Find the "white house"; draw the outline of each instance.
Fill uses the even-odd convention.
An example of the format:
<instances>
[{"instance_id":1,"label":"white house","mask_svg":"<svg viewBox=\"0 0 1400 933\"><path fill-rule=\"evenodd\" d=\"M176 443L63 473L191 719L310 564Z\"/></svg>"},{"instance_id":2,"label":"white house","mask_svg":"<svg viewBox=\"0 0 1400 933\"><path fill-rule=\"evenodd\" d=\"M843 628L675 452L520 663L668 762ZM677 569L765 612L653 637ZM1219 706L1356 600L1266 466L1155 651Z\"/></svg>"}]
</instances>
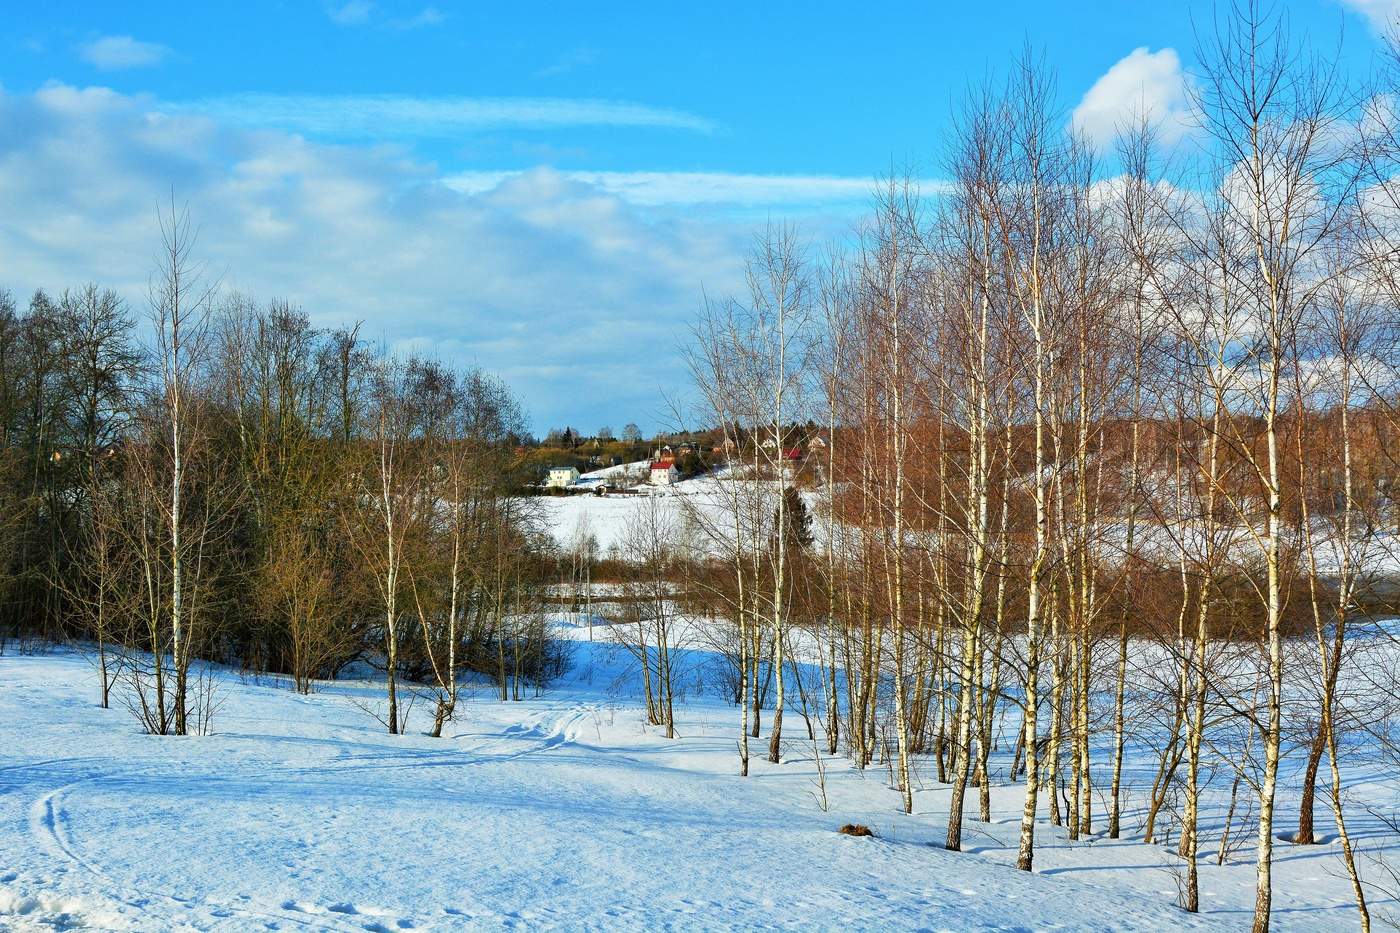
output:
<instances>
[{"instance_id":1,"label":"white house","mask_svg":"<svg viewBox=\"0 0 1400 933\"><path fill-rule=\"evenodd\" d=\"M564 488L570 486L578 480L580 475L576 468L570 466L556 467L550 467L544 484L546 488Z\"/></svg>"},{"instance_id":2,"label":"white house","mask_svg":"<svg viewBox=\"0 0 1400 933\"><path fill-rule=\"evenodd\" d=\"M679 478L679 472L674 462L668 461L653 461L650 465L650 484L660 486L671 485L677 482Z\"/></svg>"}]
</instances>

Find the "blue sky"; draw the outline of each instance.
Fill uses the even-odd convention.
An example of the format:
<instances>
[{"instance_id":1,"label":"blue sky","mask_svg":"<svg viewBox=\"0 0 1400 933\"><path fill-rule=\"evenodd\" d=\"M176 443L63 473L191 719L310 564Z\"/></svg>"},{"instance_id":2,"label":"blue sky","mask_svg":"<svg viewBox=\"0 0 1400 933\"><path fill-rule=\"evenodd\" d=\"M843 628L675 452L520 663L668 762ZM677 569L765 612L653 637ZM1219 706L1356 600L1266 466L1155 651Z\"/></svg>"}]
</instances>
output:
<instances>
[{"instance_id":1,"label":"blue sky","mask_svg":"<svg viewBox=\"0 0 1400 933\"><path fill-rule=\"evenodd\" d=\"M1001 68L1028 41L1055 67L1066 116L1104 142L1130 100L1151 100L1169 135L1180 129L1197 28L1212 15L1206 3L798 4L305 2L19 4L0 17L0 224L0 285L19 293L95 280L118 287L140 311L155 239L154 200L173 185L201 224L203 255L228 288L297 302L321 324L363 320L365 333L389 346L482 365L504 375L527 404L536 428L669 424L667 404L685 382L676 351L702 295L735 288L745 245L767 218L793 218L817 241L837 235L859 216L872 175L898 165L935 180L950 108L968 85ZM1325 49L1341 42L1344 66L1362 73L1375 55L1377 27L1400 8L1400 0L1294 0L1285 4L1294 31Z\"/></svg>"}]
</instances>

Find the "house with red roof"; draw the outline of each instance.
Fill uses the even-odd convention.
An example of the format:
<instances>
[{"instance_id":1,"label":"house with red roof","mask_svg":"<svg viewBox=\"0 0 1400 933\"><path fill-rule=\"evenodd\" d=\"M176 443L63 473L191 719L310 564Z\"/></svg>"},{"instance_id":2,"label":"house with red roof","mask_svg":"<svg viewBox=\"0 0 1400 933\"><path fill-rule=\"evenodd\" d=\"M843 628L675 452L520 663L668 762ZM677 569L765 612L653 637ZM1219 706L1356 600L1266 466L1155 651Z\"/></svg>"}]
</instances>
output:
<instances>
[{"instance_id":1,"label":"house with red roof","mask_svg":"<svg viewBox=\"0 0 1400 933\"><path fill-rule=\"evenodd\" d=\"M679 479L679 471L673 459L669 460L654 460L650 463L649 480L652 485L665 486L675 484Z\"/></svg>"}]
</instances>

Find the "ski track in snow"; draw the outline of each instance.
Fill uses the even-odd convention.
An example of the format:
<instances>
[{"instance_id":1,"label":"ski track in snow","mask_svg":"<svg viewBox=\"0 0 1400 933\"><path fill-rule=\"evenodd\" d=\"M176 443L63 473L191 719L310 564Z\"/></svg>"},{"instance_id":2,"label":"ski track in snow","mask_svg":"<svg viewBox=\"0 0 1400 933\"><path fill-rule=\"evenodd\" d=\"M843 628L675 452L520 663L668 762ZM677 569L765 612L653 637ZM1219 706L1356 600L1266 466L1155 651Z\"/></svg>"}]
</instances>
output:
<instances>
[{"instance_id":1,"label":"ski track in snow","mask_svg":"<svg viewBox=\"0 0 1400 933\"><path fill-rule=\"evenodd\" d=\"M140 791L159 784L171 788L171 778L132 770L82 769L114 761L102 756L39 759L27 764L0 766L0 795L11 795L16 789L60 779L63 783L34 797L27 809L27 835L32 851L46 855L46 875L6 871L0 874L0 929L62 929L149 928L147 917L161 915L160 928L200 930L287 929L378 931L429 928L472 919L462 908L444 907L442 925L343 899L324 904L288 898L269 909L255 908L252 895L238 894L233 900L182 894L112 875L100 865L100 843L86 846L75 838L69 809L83 810L83 799L101 791ZM388 759L381 743L310 739L335 751L315 770L322 774L343 773L361 778L385 771L416 772L435 767L468 768L503 764L551 752L573 741L598 708L593 704L579 704L560 709L524 710L524 720L498 732L454 734L449 739L462 743L451 749L402 750ZM192 802L218 784L219 776L210 774L190 783ZM307 745L304 737L258 736L260 743ZM72 897L55 896L50 889L75 886L86 893ZM7 780L21 775L31 780L7 787ZM22 887L38 893L7 894L9 889ZM295 769L282 776L295 779Z\"/></svg>"},{"instance_id":2,"label":"ski track in snow","mask_svg":"<svg viewBox=\"0 0 1400 933\"><path fill-rule=\"evenodd\" d=\"M167 891L158 891L136 888L128 883L118 883L99 867L78 851L68 837L64 801L74 788L122 779L120 775L97 775L72 782L40 796L30 808L30 836L44 849L90 874L104 891L120 900L128 907L144 912L154 900L164 900L182 911L198 906L206 907L211 920L237 919L237 924L212 923L204 929L241 928L260 921L290 920L308 929L324 930L357 929L340 924L319 922L311 918L286 917L242 906L211 901L196 906L192 900ZM111 893L119 890L137 894L136 898ZM82 926L80 922L70 920L68 924Z\"/></svg>"},{"instance_id":3,"label":"ski track in snow","mask_svg":"<svg viewBox=\"0 0 1400 933\"><path fill-rule=\"evenodd\" d=\"M569 678L542 697L501 704L489 687L463 699L442 740L423 735L430 712L420 703L404 736L388 736L356 702L378 701L379 684L333 683L308 697L220 672L224 706L209 737L159 738L140 735L129 713L92 707L95 675L76 653L0 658L0 930L385 931L436 929L976 929L1001 930L1236 929L1247 923L1252 865L1202 872L1206 913L1190 917L1174 908L1173 882L1157 848L1129 843L1067 843L1061 831L1038 825L1037 875L1013 870L1018 786L997 787L993 824L967 823L964 854L941 850L944 788L922 779L914 818L901 815L881 768L859 773L836 758L826 762L830 812L815 807L812 754L797 712L783 765L754 759L750 779L734 776L737 713L716 697L690 695L678 708L680 738L665 741L626 690L626 652L584 643ZM1353 922L1330 868L1284 850L1278 868L1281 888L1304 877L1330 888L1312 901L1277 895L1279 929L1335 929ZM869 823L880 838L851 840L833 832L848 820Z\"/></svg>"},{"instance_id":4,"label":"ski track in snow","mask_svg":"<svg viewBox=\"0 0 1400 933\"><path fill-rule=\"evenodd\" d=\"M172 928L199 930L280 929L340 930L416 930L421 922L345 900L323 905L286 899L273 911L218 898L190 897L111 876L88 851L101 848L75 841L69 818L69 806L81 807L85 795L100 789L140 789L157 778L126 770L94 770L38 795L28 807L28 837L33 849L49 857L51 878L25 877L11 870L0 875L0 884L38 887L39 894L0 899L0 930L32 922L37 929L103 929L121 915L135 913L132 929L148 929L142 918L160 910L159 901L171 906L179 916L169 921ZM344 772L362 775L370 770L419 770L433 765L476 766L516 761L526 756L544 754L573 740L596 707L584 705L529 714L528 721L496 733L455 735L473 742L468 747L441 751L408 752L386 762L384 750L355 752L347 742L333 742L338 751L322 767L322 773ZM110 761L100 756L85 758L51 758L22 765L0 766L0 793L9 793L5 776L68 776L78 766ZM44 891L60 877L85 874L77 884L109 903L108 910L85 917L84 898L56 898ZM466 911L445 907L444 916L466 919ZM251 895L243 894L237 901L251 901ZM263 737L263 741L277 741L277 737Z\"/></svg>"}]
</instances>

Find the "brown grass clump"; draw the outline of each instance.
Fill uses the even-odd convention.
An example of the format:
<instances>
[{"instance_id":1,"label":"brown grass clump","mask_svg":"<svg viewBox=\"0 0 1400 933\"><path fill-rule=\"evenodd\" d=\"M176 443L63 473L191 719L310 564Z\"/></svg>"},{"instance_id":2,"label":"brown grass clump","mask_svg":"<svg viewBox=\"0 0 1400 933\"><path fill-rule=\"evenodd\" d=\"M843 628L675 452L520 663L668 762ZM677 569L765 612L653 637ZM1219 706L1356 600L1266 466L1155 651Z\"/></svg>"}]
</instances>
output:
<instances>
[{"instance_id":1,"label":"brown grass clump","mask_svg":"<svg viewBox=\"0 0 1400 933\"><path fill-rule=\"evenodd\" d=\"M840 827L838 831L839 834L856 837L875 837L873 831L867 826L863 824L852 824L848 823Z\"/></svg>"}]
</instances>

